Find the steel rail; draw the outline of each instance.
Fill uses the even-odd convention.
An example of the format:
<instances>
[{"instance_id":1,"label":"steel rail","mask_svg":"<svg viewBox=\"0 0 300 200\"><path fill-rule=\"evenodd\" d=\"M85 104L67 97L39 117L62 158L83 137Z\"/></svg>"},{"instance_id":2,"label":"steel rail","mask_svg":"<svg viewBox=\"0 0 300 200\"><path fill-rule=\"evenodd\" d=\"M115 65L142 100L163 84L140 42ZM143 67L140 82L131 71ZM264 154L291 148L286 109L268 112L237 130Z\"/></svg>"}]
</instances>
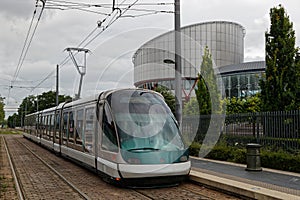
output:
<instances>
[{"instance_id":1,"label":"steel rail","mask_svg":"<svg viewBox=\"0 0 300 200\"><path fill-rule=\"evenodd\" d=\"M15 188L16 188L19 200L24 200L24 195L22 190L20 186L19 179L17 177L16 171L11 158L6 142L5 138L2 135L2 138L4 145L7 155L9 162L10 167L12 172L15 184Z\"/></svg>"},{"instance_id":2,"label":"steel rail","mask_svg":"<svg viewBox=\"0 0 300 200\"><path fill-rule=\"evenodd\" d=\"M35 153L26 145L22 143L18 140L16 140L18 143L22 145L31 153L38 159L46 166L57 175L67 184L76 192L86 200L90 200L90 198L84 193L73 184L69 181L61 174L51 166L39 156Z\"/></svg>"}]
</instances>

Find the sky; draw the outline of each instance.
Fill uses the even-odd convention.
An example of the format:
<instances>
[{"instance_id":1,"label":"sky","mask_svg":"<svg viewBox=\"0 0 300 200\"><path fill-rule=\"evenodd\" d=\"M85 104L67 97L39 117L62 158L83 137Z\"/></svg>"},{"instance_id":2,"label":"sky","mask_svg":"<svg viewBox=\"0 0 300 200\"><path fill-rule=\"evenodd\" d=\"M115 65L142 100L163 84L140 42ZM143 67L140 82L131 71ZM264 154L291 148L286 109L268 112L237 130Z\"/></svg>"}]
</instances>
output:
<instances>
[{"instance_id":1,"label":"sky","mask_svg":"<svg viewBox=\"0 0 300 200\"><path fill-rule=\"evenodd\" d=\"M14 113L23 99L29 95L38 95L56 88L56 66L59 65L59 93L74 97L78 90L80 75L65 49L69 47L79 47L91 50L86 55L86 73L84 77L81 96L85 97L106 89L125 87L133 87L133 70L132 57L135 51L143 44L155 37L174 28L173 0L115 0L115 7L122 9L122 16L118 8L112 13L112 0L47 0L39 21L37 22L38 17L41 12L42 1L38 1L36 8L36 0L0 0L0 22L1 26L0 37L0 96L4 98L6 117ZM296 46L300 46L300 14L299 10L300 4L299 0L225 0L181 0L181 27L197 23L222 20L235 22L241 24L246 30L244 41L244 62L264 60L264 34L270 27L270 21L269 12L271 8L281 4L286 10L296 34ZM84 52L75 53L76 62L80 66L84 65ZM90 5L99 5L96 7L82 7L83 3ZM75 7L75 3L80 3L81 7ZM161 6L160 3L168 3ZM160 5L149 5L154 3Z\"/></svg>"}]
</instances>

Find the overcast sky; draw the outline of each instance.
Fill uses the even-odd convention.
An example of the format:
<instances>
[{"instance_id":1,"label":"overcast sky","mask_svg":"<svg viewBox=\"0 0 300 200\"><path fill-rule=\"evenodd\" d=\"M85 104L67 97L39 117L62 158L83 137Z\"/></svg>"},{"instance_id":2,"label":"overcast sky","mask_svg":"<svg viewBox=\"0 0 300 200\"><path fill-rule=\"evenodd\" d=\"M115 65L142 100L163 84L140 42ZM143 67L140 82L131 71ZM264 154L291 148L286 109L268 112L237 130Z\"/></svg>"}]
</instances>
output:
<instances>
[{"instance_id":1,"label":"overcast sky","mask_svg":"<svg viewBox=\"0 0 300 200\"><path fill-rule=\"evenodd\" d=\"M36 0L0 0L0 22L1 26L0 39L0 96L5 97L6 109L6 118L14 112L8 108L16 108L26 96L40 94L45 91L55 90L55 69L57 64L63 64L60 68L60 94L74 96L78 89L79 74L71 61L64 63L64 59L68 57L68 53L64 49L68 47L77 47L92 32L94 37L105 26L119 14L117 10L104 22L101 27L96 29L98 21L102 21L107 16L98 13L110 14L111 8L98 7L92 10L97 13L82 11L89 8L65 10L55 5L61 5L67 2L76 2L94 4L112 3L112 0L71 0L62 2L58 0L47 0L46 7L39 22L26 56L18 66L22 50L32 19L33 23L30 30L33 31L40 11L40 7L36 8ZM144 43L160 34L173 29L174 15L170 13L162 13L154 14L150 12L143 12L132 9L164 11L173 11L173 5L157 6L135 5L90 43L86 46L91 52L87 57L87 69L83 84L82 96L88 96L100 90L118 87L133 86L132 74L133 70L132 57L135 51ZM246 28L244 56L246 61L264 60L264 32L270 28L269 15L270 8L282 4L294 25L296 33L296 45L300 47L300 14L299 10L300 4L299 0L285 0L281 1L269 0L212 0L208 1L200 0L182 0L181 11L181 25L185 26L196 23L218 20L237 22ZM140 0L136 3L155 3L160 2L173 3L173 0ZM134 3L136 0L116 0L116 5ZM82 54L77 54L76 58L82 61ZM37 11L34 18L33 15L35 8ZM40 82L48 76L46 81ZM14 81L10 89L12 79ZM30 41L30 34L27 41ZM42 5L40 1L38 5Z\"/></svg>"}]
</instances>

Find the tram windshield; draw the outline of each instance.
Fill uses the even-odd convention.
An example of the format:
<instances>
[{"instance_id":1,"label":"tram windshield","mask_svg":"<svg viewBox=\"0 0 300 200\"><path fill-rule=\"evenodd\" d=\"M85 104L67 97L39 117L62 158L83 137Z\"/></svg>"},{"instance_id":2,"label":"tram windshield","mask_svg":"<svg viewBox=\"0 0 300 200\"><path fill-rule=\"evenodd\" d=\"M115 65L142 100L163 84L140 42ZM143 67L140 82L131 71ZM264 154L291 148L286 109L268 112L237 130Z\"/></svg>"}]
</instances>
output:
<instances>
[{"instance_id":1,"label":"tram windshield","mask_svg":"<svg viewBox=\"0 0 300 200\"><path fill-rule=\"evenodd\" d=\"M182 150L185 148L179 132L179 130L173 114L160 95L152 92L147 92L140 90L122 90L112 94L108 97L108 101L111 107L114 118L116 121L117 130L119 137L121 149L132 152L161 151L175 151Z\"/></svg>"}]
</instances>

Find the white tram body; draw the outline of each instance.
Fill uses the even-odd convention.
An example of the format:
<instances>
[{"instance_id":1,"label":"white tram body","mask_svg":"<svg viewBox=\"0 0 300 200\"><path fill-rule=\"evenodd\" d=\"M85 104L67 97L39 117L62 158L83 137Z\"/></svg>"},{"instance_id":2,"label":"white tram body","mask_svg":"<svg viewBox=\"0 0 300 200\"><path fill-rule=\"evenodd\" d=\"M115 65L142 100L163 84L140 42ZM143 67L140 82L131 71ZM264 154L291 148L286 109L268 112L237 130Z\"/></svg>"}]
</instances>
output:
<instances>
[{"instance_id":1,"label":"white tram body","mask_svg":"<svg viewBox=\"0 0 300 200\"><path fill-rule=\"evenodd\" d=\"M149 90L139 89L117 89L102 92L94 97L61 104L55 107L27 115L25 118L25 128L24 137L30 139L55 152L78 162L96 171L103 176L106 180L125 185L131 185L148 186L158 184L167 184L177 183L184 179L189 173L191 166L188 156L188 151L183 141L176 121L172 113L160 94Z\"/></svg>"}]
</instances>

